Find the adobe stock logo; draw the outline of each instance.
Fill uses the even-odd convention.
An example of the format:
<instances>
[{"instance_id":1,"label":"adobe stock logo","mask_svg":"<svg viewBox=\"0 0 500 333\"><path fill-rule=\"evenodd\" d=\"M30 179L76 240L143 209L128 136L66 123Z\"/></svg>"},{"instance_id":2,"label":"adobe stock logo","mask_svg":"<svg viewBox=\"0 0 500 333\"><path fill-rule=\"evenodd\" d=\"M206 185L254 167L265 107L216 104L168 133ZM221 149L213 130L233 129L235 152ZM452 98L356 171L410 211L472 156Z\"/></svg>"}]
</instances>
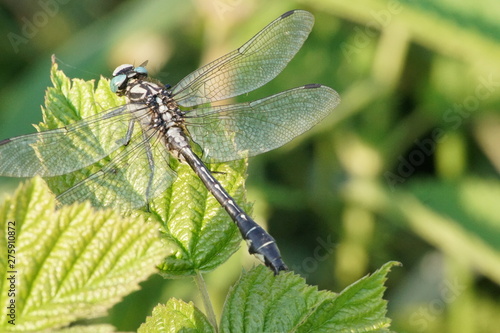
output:
<instances>
[{"instance_id":1,"label":"adobe stock logo","mask_svg":"<svg viewBox=\"0 0 500 333\"><path fill-rule=\"evenodd\" d=\"M456 277L454 281L445 281L439 288L439 296L431 300L425 305L420 306L409 318L410 325L414 326L417 332L426 332L429 328L431 323L439 318L446 310L446 306L456 301L466 290L466 285L461 284L459 280Z\"/></svg>"},{"instance_id":2,"label":"adobe stock logo","mask_svg":"<svg viewBox=\"0 0 500 333\"><path fill-rule=\"evenodd\" d=\"M54 17L59 11L60 4L66 4L71 0L40 0L37 2L41 9L34 14L31 19L24 17L21 20L23 24L22 26L20 35L10 31L7 36L13 48L15 53L18 53L20 45L26 44L37 35L40 30L41 29L48 24L50 18Z\"/></svg>"},{"instance_id":3,"label":"adobe stock logo","mask_svg":"<svg viewBox=\"0 0 500 333\"><path fill-rule=\"evenodd\" d=\"M373 19L366 23L364 29L357 26L353 28L354 34L352 42L343 42L340 46L342 52L349 64L351 61L351 56L358 53L370 44L370 39L377 37L380 31L389 26L393 21L394 16L395 16L402 12L403 7L398 0L389 0L385 9L375 11L375 10L370 11L370 14Z\"/></svg>"},{"instance_id":4,"label":"adobe stock logo","mask_svg":"<svg viewBox=\"0 0 500 333\"><path fill-rule=\"evenodd\" d=\"M307 278L309 274L317 270L320 262L326 261L330 257L333 252L336 245L331 239L331 235L327 235L326 240L320 237L316 239L318 245L314 249L311 256L304 258L300 264L301 265L292 265L291 270L296 272Z\"/></svg>"},{"instance_id":5,"label":"adobe stock logo","mask_svg":"<svg viewBox=\"0 0 500 333\"><path fill-rule=\"evenodd\" d=\"M214 8L220 20L224 20L226 15L232 12L236 9L236 7L240 6L243 4L243 0L218 0L213 3Z\"/></svg>"},{"instance_id":6,"label":"adobe stock logo","mask_svg":"<svg viewBox=\"0 0 500 333\"><path fill-rule=\"evenodd\" d=\"M446 139L446 131L442 128L434 128L431 133L429 138L414 141L416 146L405 158L401 154L398 158L399 163L396 169L396 173L387 171L383 174L392 192L395 190L396 185L404 183L407 179L415 173L417 167L423 164L434 152L438 143ZM468 119L473 113L479 110L481 101L485 100L491 96L500 86L500 81L497 81L492 72L488 77L483 76L479 78L479 83L474 90L474 92L466 96L461 103L454 103L452 107L448 108L443 115L443 122L447 123L446 130L456 130L463 124L464 120Z\"/></svg>"}]
</instances>

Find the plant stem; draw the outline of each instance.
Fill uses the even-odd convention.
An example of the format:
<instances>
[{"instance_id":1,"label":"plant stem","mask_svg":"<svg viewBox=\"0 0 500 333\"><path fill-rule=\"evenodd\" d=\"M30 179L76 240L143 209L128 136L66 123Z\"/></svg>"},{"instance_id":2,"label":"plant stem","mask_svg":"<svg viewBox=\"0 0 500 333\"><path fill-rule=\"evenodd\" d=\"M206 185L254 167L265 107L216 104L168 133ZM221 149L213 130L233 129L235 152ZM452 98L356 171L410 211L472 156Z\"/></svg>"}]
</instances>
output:
<instances>
[{"instance_id":1,"label":"plant stem","mask_svg":"<svg viewBox=\"0 0 500 333\"><path fill-rule=\"evenodd\" d=\"M209 296L206 284L202 275L199 271L194 277L196 283L201 294L204 305L205 310L209 321L212 325L214 328L216 333L218 332L217 320L213 309L212 303Z\"/></svg>"}]
</instances>

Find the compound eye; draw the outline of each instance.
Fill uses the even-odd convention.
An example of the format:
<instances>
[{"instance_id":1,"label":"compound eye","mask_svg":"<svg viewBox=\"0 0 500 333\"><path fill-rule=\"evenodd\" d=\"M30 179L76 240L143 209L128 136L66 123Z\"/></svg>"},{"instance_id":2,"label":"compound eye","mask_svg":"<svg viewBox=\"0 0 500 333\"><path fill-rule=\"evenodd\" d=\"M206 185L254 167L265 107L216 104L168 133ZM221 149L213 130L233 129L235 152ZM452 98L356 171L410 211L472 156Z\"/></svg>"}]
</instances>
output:
<instances>
[{"instance_id":1,"label":"compound eye","mask_svg":"<svg viewBox=\"0 0 500 333\"><path fill-rule=\"evenodd\" d=\"M110 88L113 93L116 93L121 90L125 88L125 84L127 80L127 75L125 74L121 74L114 76L110 81Z\"/></svg>"},{"instance_id":2,"label":"compound eye","mask_svg":"<svg viewBox=\"0 0 500 333\"><path fill-rule=\"evenodd\" d=\"M134 66L130 64L123 64L119 66L113 71L113 77L115 77L122 74L127 74L133 71L134 71Z\"/></svg>"},{"instance_id":3,"label":"compound eye","mask_svg":"<svg viewBox=\"0 0 500 333\"><path fill-rule=\"evenodd\" d=\"M148 72L146 68L141 66L137 67L134 70L137 74L145 76L148 76Z\"/></svg>"}]
</instances>

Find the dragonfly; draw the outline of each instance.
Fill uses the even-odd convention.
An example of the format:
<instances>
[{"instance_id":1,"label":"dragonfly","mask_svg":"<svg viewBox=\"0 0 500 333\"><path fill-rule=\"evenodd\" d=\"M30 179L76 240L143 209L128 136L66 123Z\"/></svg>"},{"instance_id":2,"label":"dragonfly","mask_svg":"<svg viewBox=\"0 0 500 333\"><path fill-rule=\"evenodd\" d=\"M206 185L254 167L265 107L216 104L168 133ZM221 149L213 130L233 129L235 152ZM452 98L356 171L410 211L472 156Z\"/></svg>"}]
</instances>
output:
<instances>
[{"instance_id":1,"label":"dragonfly","mask_svg":"<svg viewBox=\"0 0 500 333\"><path fill-rule=\"evenodd\" d=\"M173 159L187 163L236 224L251 252L276 274L287 269L274 238L247 214L228 193L214 176L206 164L233 161L257 155L279 147L308 130L331 113L340 101L338 92L322 84L308 84L251 102L241 103L213 104L254 90L277 76L300 49L312 29L315 17L305 10L293 10L282 14L239 48L194 71L172 87L150 78L145 63L136 67L130 64L121 65L116 68L110 81L110 90L120 96L125 96L127 103L75 122L62 128L44 131L0 141L0 176L19 177L51 177L63 175L85 168L113 155L102 168L57 196L60 205L89 200L96 207L110 207L124 205L134 208L144 207L168 188L177 176L171 167Z\"/></svg>"}]
</instances>

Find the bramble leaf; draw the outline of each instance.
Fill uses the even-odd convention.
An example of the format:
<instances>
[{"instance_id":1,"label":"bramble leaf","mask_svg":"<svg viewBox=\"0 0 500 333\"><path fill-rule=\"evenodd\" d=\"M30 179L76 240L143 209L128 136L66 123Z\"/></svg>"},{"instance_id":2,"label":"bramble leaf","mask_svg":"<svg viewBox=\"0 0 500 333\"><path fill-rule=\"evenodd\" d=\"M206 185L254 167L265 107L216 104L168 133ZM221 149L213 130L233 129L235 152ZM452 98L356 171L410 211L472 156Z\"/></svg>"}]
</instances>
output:
<instances>
[{"instance_id":1,"label":"bramble leaf","mask_svg":"<svg viewBox=\"0 0 500 333\"><path fill-rule=\"evenodd\" d=\"M383 284L390 269L398 263L389 262L376 272L359 280L338 294L326 291L318 291L316 287L307 285L304 279L290 272L275 276L264 267L258 266L242 276L240 280L230 292L226 300L221 322L221 332L388 332L390 321L386 316L386 301L382 299L385 288Z\"/></svg>"},{"instance_id":2,"label":"bramble leaf","mask_svg":"<svg viewBox=\"0 0 500 333\"><path fill-rule=\"evenodd\" d=\"M160 223L162 236L170 253L159 268L163 276L169 278L195 275L197 270L203 272L212 270L227 260L239 247L241 239L237 228L224 210L207 190L199 179L187 165L161 153L161 148L155 150L155 169L160 170L154 177L165 178L163 186L168 187L149 203L148 212L143 214L148 220ZM54 87L47 90L46 107L43 111L46 125L39 125L41 129L60 127L110 109L124 105L125 99L116 97L109 89L109 81L104 78L100 79L94 91L93 82L67 78L54 64L51 74ZM111 200L112 205L130 214L127 201L140 202L136 195L147 181L141 178L148 177L144 173L145 168L139 167L137 161L128 166L127 175L118 183L88 187L89 197L94 205L99 207L108 201L108 193L126 188L129 194L120 199ZM242 160L221 164L210 164L210 168L230 195L247 210L252 207L245 203L244 183L247 165L246 160ZM54 192L59 194L73 185L105 167L118 154L124 149L120 148L109 156L89 167L66 175L47 179L48 184ZM92 132L96 142L107 142L112 141L110 131L96 126L96 131ZM85 145L86 138L74 145ZM99 147L95 149L107 150L107 147ZM166 186L175 178L170 187ZM132 212L133 215L141 213Z\"/></svg>"},{"instance_id":3,"label":"bramble leaf","mask_svg":"<svg viewBox=\"0 0 500 333\"><path fill-rule=\"evenodd\" d=\"M164 305L158 305L153 310L152 316L148 317L145 323L138 329L138 333L159 333L166 332L213 333L215 331L206 318L204 314L193 305L193 303L186 303L181 300L172 298Z\"/></svg>"},{"instance_id":4,"label":"bramble leaf","mask_svg":"<svg viewBox=\"0 0 500 333\"><path fill-rule=\"evenodd\" d=\"M6 223L0 231L1 277L0 313L4 319L9 313L8 304L15 303L15 326L4 320L0 323L0 331L19 331L53 329L65 326L78 319L103 316L109 308L118 302L126 295L140 288L138 284L156 271L155 266L164 257L165 251L160 242L156 225L137 218L123 218L109 210L96 211L88 204L81 204L55 209L55 200L41 178L35 178L18 189L13 198L6 200L0 207L0 219ZM12 250L11 257L6 257L7 249ZM13 289L12 294L7 293L9 289Z\"/></svg>"}]
</instances>

